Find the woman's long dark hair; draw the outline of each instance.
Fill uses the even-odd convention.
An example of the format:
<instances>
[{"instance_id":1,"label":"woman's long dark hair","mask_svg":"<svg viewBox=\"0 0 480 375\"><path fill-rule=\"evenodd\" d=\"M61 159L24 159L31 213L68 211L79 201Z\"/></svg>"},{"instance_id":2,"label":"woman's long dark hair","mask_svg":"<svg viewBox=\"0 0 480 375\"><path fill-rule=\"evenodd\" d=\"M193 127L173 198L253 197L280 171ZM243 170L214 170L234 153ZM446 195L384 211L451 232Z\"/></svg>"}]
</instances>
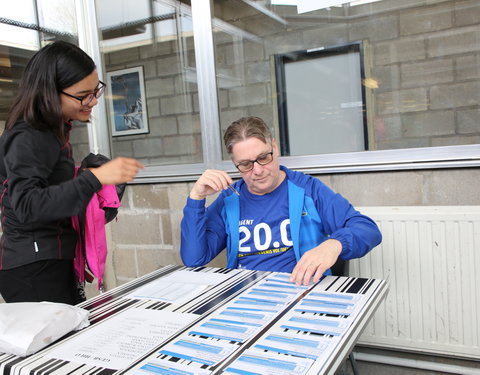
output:
<instances>
[{"instance_id":1,"label":"woman's long dark hair","mask_svg":"<svg viewBox=\"0 0 480 375\"><path fill-rule=\"evenodd\" d=\"M60 92L85 78L95 70L95 63L85 52L75 45L64 41L57 41L40 49L30 60L27 65L20 81L19 90L8 113L5 126L6 131L12 128L18 120L22 119L34 128L41 130L51 130L61 141L65 141L64 126L60 96Z\"/></svg>"}]
</instances>

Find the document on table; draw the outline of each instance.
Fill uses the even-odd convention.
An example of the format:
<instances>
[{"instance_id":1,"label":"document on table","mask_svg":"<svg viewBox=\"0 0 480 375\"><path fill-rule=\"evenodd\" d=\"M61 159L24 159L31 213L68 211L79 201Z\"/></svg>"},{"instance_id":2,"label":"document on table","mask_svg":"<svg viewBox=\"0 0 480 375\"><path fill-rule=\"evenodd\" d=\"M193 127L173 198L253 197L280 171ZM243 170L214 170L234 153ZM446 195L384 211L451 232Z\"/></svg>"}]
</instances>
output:
<instances>
[{"instance_id":1,"label":"document on table","mask_svg":"<svg viewBox=\"0 0 480 375\"><path fill-rule=\"evenodd\" d=\"M244 374L278 375L302 375L306 373L313 363L313 360L291 356L286 356L282 354L272 353L265 353L265 352L253 349L248 349L237 359L228 366L224 371L225 373Z\"/></svg>"},{"instance_id":2,"label":"document on table","mask_svg":"<svg viewBox=\"0 0 480 375\"><path fill-rule=\"evenodd\" d=\"M126 298L157 300L170 303L181 303L199 295L208 288L212 286L217 285L229 278L231 275L207 272L199 272L184 270L180 270L159 279L153 281L125 296Z\"/></svg>"},{"instance_id":3,"label":"document on table","mask_svg":"<svg viewBox=\"0 0 480 375\"><path fill-rule=\"evenodd\" d=\"M213 338L217 339L237 342L242 343L259 331L261 327L237 323L238 324L233 324L229 323L212 321L213 320L208 320L192 328L189 332L189 334L194 335Z\"/></svg>"},{"instance_id":4,"label":"document on table","mask_svg":"<svg viewBox=\"0 0 480 375\"><path fill-rule=\"evenodd\" d=\"M349 326L352 320L350 319L339 319L338 317L318 316L311 314L296 314L289 317L287 321L281 324L279 328L297 331L295 330L324 335L338 336L342 335Z\"/></svg>"},{"instance_id":5,"label":"document on table","mask_svg":"<svg viewBox=\"0 0 480 375\"><path fill-rule=\"evenodd\" d=\"M260 309L264 311L277 313L285 308L290 302L308 289L308 286L297 286L289 281L289 275L279 273L270 276L260 282L256 285L248 289L232 301L229 305L239 308L250 309Z\"/></svg>"},{"instance_id":6,"label":"document on table","mask_svg":"<svg viewBox=\"0 0 480 375\"><path fill-rule=\"evenodd\" d=\"M202 338L187 336L183 336L162 348L159 352L162 355L166 355L188 361L196 362L203 365L214 366L227 357L235 350L239 348L239 346L228 342L220 342L216 340L202 339Z\"/></svg>"},{"instance_id":7,"label":"document on table","mask_svg":"<svg viewBox=\"0 0 480 375\"><path fill-rule=\"evenodd\" d=\"M312 292L302 300L300 304L295 309L295 311L302 312L307 312L319 314L327 314L347 316L353 316L357 314L360 309L361 303L358 303L363 300L363 296L359 295L352 295L341 293L325 292L321 293L317 292Z\"/></svg>"},{"instance_id":8,"label":"document on table","mask_svg":"<svg viewBox=\"0 0 480 375\"><path fill-rule=\"evenodd\" d=\"M331 343L332 339L309 335L300 335L298 334L285 332L277 329L267 334L261 339L254 344L254 348L261 350L266 350L279 353L287 354L310 359L317 360L325 351Z\"/></svg>"},{"instance_id":9,"label":"document on table","mask_svg":"<svg viewBox=\"0 0 480 375\"><path fill-rule=\"evenodd\" d=\"M59 359L117 370L123 369L142 356L146 354L170 336L196 319L198 315L156 310L131 309L124 311L100 324L85 330L60 344L44 356Z\"/></svg>"},{"instance_id":10,"label":"document on table","mask_svg":"<svg viewBox=\"0 0 480 375\"><path fill-rule=\"evenodd\" d=\"M247 297L241 296L233 301L233 304L237 306L250 307L254 306L257 307L263 307L277 312L281 310L286 306L284 301L266 298Z\"/></svg>"},{"instance_id":11,"label":"document on table","mask_svg":"<svg viewBox=\"0 0 480 375\"><path fill-rule=\"evenodd\" d=\"M289 281L290 274L280 273L275 273L264 280L258 284L258 287L262 287L271 289L276 291L285 293L292 292L297 295L307 290L313 288L314 284L307 286L301 285L297 285Z\"/></svg>"},{"instance_id":12,"label":"document on table","mask_svg":"<svg viewBox=\"0 0 480 375\"><path fill-rule=\"evenodd\" d=\"M158 359L151 359L144 363L140 367L127 371L126 374L133 375L145 375L151 373L156 375L161 374L184 375L207 375L211 373L211 370L205 370L201 368L197 368L169 361Z\"/></svg>"},{"instance_id":13,"label":"document on table","mask_svg":"<svg viewBox=\"0 0 480 375\"><path fill-rule=\"evenodd\" d=\"M297 293L293 292L284 291L280 291L269 288L254 287L245 296L260 298L265 297L271 298L282 301L282 303L289 302L295 298Z\"/></svg>"},{"instance_id":14,"label":"document on table","mask_svg":"<svg viewBox=\"0 0 480 375\"><path fill-rule=\"evenodd\" d=\"M227 307L215 315L214 314L214 318L219 319L229 320L232 322L251 323L260 326L264 325L268 323L275 317L275 313L266 311L263 311L259 309L252 309L237 307Z\"/></svg>"}]
</instances>

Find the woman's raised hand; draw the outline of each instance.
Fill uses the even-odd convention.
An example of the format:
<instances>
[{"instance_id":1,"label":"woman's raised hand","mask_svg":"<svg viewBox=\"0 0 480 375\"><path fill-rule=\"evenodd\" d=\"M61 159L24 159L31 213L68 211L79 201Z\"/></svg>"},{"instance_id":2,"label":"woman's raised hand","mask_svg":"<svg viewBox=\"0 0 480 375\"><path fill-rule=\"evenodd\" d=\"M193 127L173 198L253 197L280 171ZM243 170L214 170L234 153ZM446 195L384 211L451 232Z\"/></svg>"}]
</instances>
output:
<instances>
[{"instance_id":1,"label":"woman's raised hand","mask_svg":"<svg viewBox=\"0 0 480 375\"><path fill-rule=\"evenodd\" d=\"M143 164L136 160L136 159L124 157L118 157L96 168L88 168L95 175L102 185L116 184L120 184L133 181L139 170L144 168Z\"/></svg>"}]
</instances>

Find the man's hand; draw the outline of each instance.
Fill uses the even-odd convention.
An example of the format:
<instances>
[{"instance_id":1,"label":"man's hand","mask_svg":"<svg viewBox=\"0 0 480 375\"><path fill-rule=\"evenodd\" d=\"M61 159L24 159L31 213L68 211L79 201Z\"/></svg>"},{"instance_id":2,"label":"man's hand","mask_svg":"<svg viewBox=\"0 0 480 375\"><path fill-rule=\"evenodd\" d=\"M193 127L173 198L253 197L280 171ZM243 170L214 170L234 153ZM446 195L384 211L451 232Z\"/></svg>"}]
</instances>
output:
<instances>
[{"instance_id":1,"label":"man's hand","mask_svg":"<svg viewBox=\"0 0 480 375\"><path fill-rule=\"evenodd\" d=\"M219 170L207 169L200 177L196 182L193 187L189 195L191 199L199 200L204 199L208 196L227 188L229 184L233 183L233 181L229 175L224 171Z\"/></svg>"},{"instance_id":2,"label":"man's hand","mask_svg":"<svg viewBox=\"0 0 480 375\"><path fill-rule=\"evenodd\" d=\"M333 239L328 239L316 247L304 253L303 255L293 270L289 280L297 285L309 285L312 278L314 283L319 281L325 271L331 267L337 260L341 252L342 248L340 241Z\"/></svg>"}]
</instances>

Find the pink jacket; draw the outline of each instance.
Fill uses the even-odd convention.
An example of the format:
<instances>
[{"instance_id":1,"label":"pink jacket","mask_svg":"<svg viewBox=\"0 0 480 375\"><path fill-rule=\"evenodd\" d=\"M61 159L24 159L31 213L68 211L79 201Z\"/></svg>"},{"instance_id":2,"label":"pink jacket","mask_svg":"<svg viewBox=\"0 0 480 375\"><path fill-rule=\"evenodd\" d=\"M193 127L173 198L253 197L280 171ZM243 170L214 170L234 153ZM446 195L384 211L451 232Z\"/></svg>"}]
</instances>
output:
<instances>
[{"instance_id":1,"label":"pink jacket","mask_svg":"<svg viewBox=\"0 0 480 375\"><path fill-rule=\"evenodd\" d=\"M103 277L107 255L107 245L105 227L106 221L104 207L116 208L120 207L120 202L115 185L104 185L101 190L94 194L86 209L85 219L84 238L80 236L80 230L78 217L72 217L72 223L74 228L78 234L74 263L74 268L79 282L83 283L85 280L85 264L98 280L98 289L102 289ZM83 249L83 244L85 244L85 255Z\"/></svg>"}]
</instances>

